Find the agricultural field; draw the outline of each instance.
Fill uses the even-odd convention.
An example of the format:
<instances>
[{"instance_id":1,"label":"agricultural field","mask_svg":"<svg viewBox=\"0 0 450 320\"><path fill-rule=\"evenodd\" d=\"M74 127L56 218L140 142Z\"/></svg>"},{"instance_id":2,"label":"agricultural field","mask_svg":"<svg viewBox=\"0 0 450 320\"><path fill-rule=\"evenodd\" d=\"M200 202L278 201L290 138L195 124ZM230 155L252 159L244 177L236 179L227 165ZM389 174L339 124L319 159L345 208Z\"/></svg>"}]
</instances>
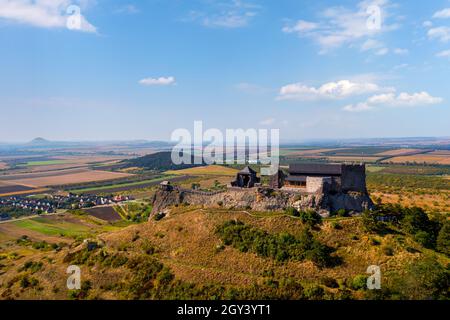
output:
<instances>
[{"instance_id":1,"label":"agricultural field","mask_svg":"<svg viewBox=\"0 0 450 320\"><path fill-rule=\"evenodd\" d=\"M371 147L343 147L341 148L322 148L302 150L290 149L283 149L280 153L285 160L288 159L290 163L297 160L304 161L348 162L383 163L403 164L410 163L421 163L445 165L450 165L450 151L446 150L440 150L412 148Z\"/></svg>"},{"instance_id":2,"label":"agricultural field","mask_svg":"<svg viewBox=\"0 0 450 320\"><path fill-rule=\"evenodd\" d=\"M42 187L58 185L70 184L83 183L95 181L101 181L117 179L127 177L131 174L94 170L82 170L84 171L73 173L58 173L54 175L49 174L39 175L32 177L25 177L18 180L16 175L12 181L18 182L18 183L35 187ZM3 181L8 181L8 176L2 177Z\"/></svg>"},{"instance_id":3,"label":"agricultural field","mask_svg":"<svg viewBox=\"0 0 450 320\"><path fill-rule=\"evenodd\" d=\"M1 162L0 160L0 170L3 170L8 168L8 166L5 162Z\"/></svg>"},{"instance_id":4,"label":"agricultural field","mask_svg":"<svg viewBox=\"0 0 450 320\"><path fill-rule=\"evenodd\" d=\"M417 149L399 148L401 149L396 149L382 152L377 154L379 156L398 156L412 154L420 152L422 152L422 150L421 149Z\"/></svg>"},{"instance_id":5,"label":"agricultural field","mask_svg":"<svg viewBox=\"0 0 450 320\"><path fill-rule=\"evenodd\" d=\"M68 160L47 160L45 161L30 161L25 163L24 166L46 166L64 164L68 164L75 163Z\"/></svg>"},{"instance_id":6,"label":"agricultural field","mask_svg":"<svg viewBox=\"0 0 450 320\"><path fill-rule=\"evenodd\" d=\"M104 206L100 207L97 207L83 210L89 215L102 220L109 222L114 222L119 221L122 219L120 215L115 211L113 207L109 206Z\"/></svg>"},{"instance_id":7,"label":"agricultural field","mask_svg":"<svg viewBox=\"0 0 450 320\"><path fill-rule=\"evenodd\" d=\"M402 156L390 158L386 160L384 160L385 162L396 163L422 163L433 164L446 165L450 165L450 155L446 154L438 154L429 153L425 154L420 154L408 156Z\"/></svg>"},{"instance_id":8,"label":"agricultural field","mask_svg":"<svg viewBox=\"0 0 450 320\"><path fill-rule=\"evenodd\" d=\"M450 168L427 166L369 166L367 169L367 187L373 200L379 199L384 203L398 203L404 206L419 206L429 212L450 213L450 180L446 178Z\"/></svg>"},{"instance_id":9,"label":"agricultural field","mask_svg":"<svg viewBox=\"0 0 450 320\"><path fill-rule=\"evenodd\" d=\"M238 170L232 168L216 165L208 165L210 166L192 168L179 170L174 170L166 171L166 174L189 175L194 175L194 176L198 175L202 175L229 176L235 176L238 171Z\"/></svg>"},{"instance_id":10,"label":"agricultural field","mask_svg":"<svg viewBox=\"0 0 450 320\"><path fill-rule=\"evenodd\" d=\"M102 193L100 194L109 193L122 193L124 192L151 188L158 185L162 181L166 180L179 183L191 178L188 176L164 175L164 176L152 179L146 180L141 180L133 182L121 183L113 184L109 184L102 186L97 186L85 188L77 189L73 189L69 191L76 194L89 193Z\"/></svg>"},{"instance_id":11,"label":"agricultural field","mask_svg":"<svg viewBox=\"0 0 450 320\"><path fill-rule=\"evenodd\" d=\"M364 156L330 156L326 158L326 159L331 162L342 162L361 163L374 163L380 160L381 158L382 157Z\"/></svg>"}]
</instances>

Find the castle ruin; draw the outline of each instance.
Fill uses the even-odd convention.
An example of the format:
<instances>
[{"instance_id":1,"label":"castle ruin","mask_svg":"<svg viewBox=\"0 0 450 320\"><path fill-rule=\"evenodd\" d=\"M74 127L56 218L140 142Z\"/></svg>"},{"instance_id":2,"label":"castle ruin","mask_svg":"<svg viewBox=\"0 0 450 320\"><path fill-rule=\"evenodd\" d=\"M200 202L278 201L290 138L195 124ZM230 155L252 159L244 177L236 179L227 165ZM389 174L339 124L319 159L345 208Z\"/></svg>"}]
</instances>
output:
<instances>
[{"instance_id":1,"label":"castle ruin","mask_svg":"<svg viewBox=\"0 0 450 320\"><path fill-rule=\"evenodd\" d=\"M236 179L232 181L226 190L217 192L204 192L164 186L156 193L153 201L154 207L153 212L158 212L170 206L184 203L209 207L218 206L231 209L249 209L259 211L281 211L291 207L301 210L314 209L323 216L328 216L335 211L344 210L351 214L357 214L367 209L371 209L373 204L367 192L365 168L365 164L290 164L286 174L281 170L269 178L269 186L264 186L260 183L260 179L255 171L248 166L236 174Z\"/></svg>"}]
</instances>

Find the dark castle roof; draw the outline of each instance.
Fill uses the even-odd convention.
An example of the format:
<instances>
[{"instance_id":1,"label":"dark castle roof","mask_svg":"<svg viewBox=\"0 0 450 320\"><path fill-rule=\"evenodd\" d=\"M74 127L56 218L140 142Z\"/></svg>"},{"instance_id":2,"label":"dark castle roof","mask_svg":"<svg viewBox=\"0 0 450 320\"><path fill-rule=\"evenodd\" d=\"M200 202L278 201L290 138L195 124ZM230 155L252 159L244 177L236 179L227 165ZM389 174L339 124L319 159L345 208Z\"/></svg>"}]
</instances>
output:
<instances>
[{"instance_id":1,"label":"dark castle roof","mask_svg":"<svg viewBox=\"0 0 450 320\"><path fill-rule=\"evenodd\" d=\"M249 175L248 174L252 175L256 174L256 171L255 171L248 166L247 166L238 173L240 174L245 174Z\"/></svg>"},{"instance_id":2,"label":"dark castle roof","mask_svg":"<svg viewBox=\"0 0 450 320\"><path fill-rule=\"evenodd\" d=\"M289 167L289 174L300 175L342 175L342 164L330 164L308 163L304 164L291 164Z\"/></svg>"},{"instance_id":3,"label":"dark castle roof","mask_svg":"<svg viewBox=\"0 0 450 320\"><path fill-rule=\"evenodd\" d=\"M287 181L292 182L305 182L307 181L307 177L305 176L290 176L286 178Z\"/></svg>"}]
</instances>

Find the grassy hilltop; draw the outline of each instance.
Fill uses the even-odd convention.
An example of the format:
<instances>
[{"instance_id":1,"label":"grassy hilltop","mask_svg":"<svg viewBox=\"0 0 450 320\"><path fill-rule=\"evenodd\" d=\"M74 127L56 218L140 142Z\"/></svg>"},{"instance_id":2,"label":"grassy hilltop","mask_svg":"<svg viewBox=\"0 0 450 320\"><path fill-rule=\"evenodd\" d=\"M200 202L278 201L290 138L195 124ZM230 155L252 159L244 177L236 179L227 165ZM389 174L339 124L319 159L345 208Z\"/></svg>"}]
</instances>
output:
<instances>
[{"instance_id":1,"label":"grassy hilltop","mask_svg":"<svg viewBox=\"0 0 450 320\"><path fill-rule=\"evenodd\" d=\"M91 231L88 236L95 239L99 246L89 251L79 240L56 244L58 235L53 232L44 246L34 232L27 238L12 239L3 243L0 250L1 266L0 294L3 299L109 299L215 299L279 298L286 299L410 299L448 298L449 258L417 240L403 225L389 226L389 232L378 230L367 231L367 226L373 226L362 218L335 217L315 224L309 220L283 214L263 213L209 209L187 206L174 208L169 215L123 228L109 227L87 217L73 215L69 223L83 224L84 228L76 228L79 233ZM82 290L66 290L66 267L73 264L80 265L82 272ZM372 291L365 289L368 265L379 265L382 272L382 290ZM331 263L320 263L326 259Z\"/></svg>"}]
</instances>

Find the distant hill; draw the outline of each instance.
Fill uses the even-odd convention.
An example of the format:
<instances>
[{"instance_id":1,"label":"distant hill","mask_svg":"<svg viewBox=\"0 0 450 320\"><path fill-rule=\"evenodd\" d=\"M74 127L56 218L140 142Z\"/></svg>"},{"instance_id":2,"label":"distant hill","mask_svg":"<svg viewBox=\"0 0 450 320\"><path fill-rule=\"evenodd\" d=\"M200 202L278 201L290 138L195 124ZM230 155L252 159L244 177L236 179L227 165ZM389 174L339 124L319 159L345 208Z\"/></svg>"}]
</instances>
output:
<instances>
[{"instance_id":1,"label":"distant hill","mask_svg":"<svg viewBox=\"0 0 450 320\"><path fill-rule=\"evenodd\" d=\"M121 164L121 168L138 167L143 168L149 170L163 171L172 170L178 170L207 165L203 161L201 165L197 164L183 164L177 165L172 162L171 156L171 152L157 152L159 153L150 154L145 156L127 160L124 160ZM191 163L194 163L194 156L191 156Z\"/></svg>"},{"instance_id":2,"label":"distant hill","mask_svg":"<svg viewBox=\"0 0 450 320\"><path fill-rule=\"evenodd\" d=\"M41 137L38 137L29 142L29 144L36 145L46 145L51 144L51 141L45 139Z\"/></svg>"}]
</instances>

